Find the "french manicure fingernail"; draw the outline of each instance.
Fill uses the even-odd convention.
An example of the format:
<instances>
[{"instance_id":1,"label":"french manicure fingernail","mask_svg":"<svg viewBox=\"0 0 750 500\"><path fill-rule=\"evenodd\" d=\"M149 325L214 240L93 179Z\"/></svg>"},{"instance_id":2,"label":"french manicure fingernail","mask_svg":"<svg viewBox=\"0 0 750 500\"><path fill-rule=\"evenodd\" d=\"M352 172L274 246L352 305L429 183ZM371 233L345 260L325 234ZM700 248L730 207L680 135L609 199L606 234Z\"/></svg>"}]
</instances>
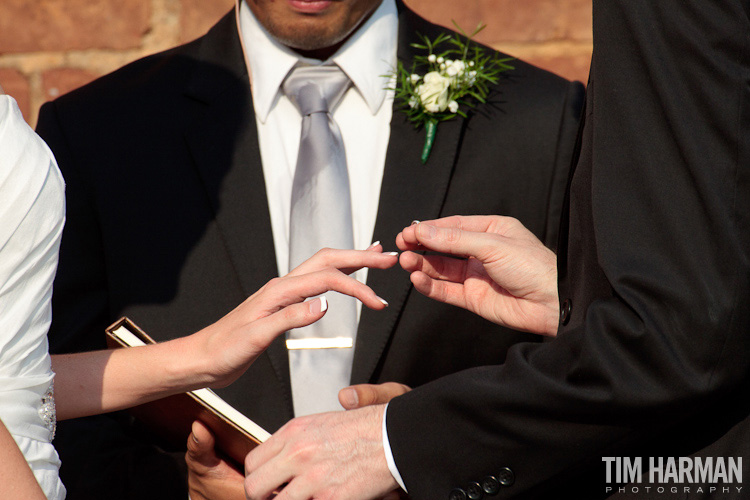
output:
<instances>
[{"instance_id":1,"label":"french manicure fingernail","mask_svg":"<svg viewBox=\"0 0 750 500\"><path fill-rule=\"evenodd\" d=\"M417 220L413 220L410 225L416 225L420 223L422 221Z\"/></svg>"},{"instance_id":2,"label":"french manicure fingernail","mask_svg":"<svg viewBox=\"0 0 750 500\"><path fill-rule=\"evenodd\" d=\"M391 256L398 256L398 252L386 252L382 254L384 255Z\"/></svg>"},{"instance_id":3,"label":"french manicure fingernail","mask_svg":"<svg viewBox=\"0 0 750 500\"><path fill-rule=\"evenodd\" d=\"M366 250L370 250L379 245L380 243L380 241L376 241L372 243Z\"/></svg>"},{"instance_id":4,"label":"french manicure fingernail","mask_svg":"<svg viewBox=\"0 0 750 500\"><path fill-rule=\"evenodd\" d=\"M384 299L378 296L378 300L385 306L388 307L389 305L389 303Z\"/></svg>"},{"instance_id":5,"label":"french manicure fingernail","mask_svg":"<svg viewBox=\"0 0 750 500\"><path fill-rule=\"evenodd\" d=\"M326 297L322 296L310 301L310 312L314 314L318 314L318 313L326 311L328 306Z\"/></svg>"}]
</instances>

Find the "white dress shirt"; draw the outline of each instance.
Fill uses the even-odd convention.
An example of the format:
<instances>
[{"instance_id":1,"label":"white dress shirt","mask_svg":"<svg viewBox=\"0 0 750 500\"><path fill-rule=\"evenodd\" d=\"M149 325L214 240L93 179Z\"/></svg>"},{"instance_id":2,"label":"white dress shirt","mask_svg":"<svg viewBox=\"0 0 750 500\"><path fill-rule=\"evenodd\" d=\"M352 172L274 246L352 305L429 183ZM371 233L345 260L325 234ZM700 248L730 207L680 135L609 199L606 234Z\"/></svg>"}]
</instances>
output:
<instances>
[{"instance_id":1,"label":"white dress shirt","mask_svg":"<svg viewBox=\"0 0 750 500\"><path fill-rule=\"evenodd\" d=\"M302 117L297 109L282 92L281 85L288 74L299 61L309 64L336 63L348 76L353 84L331 112L340 129L345 147L351 194L354 248L365 249L371 244L378 207L380 189L389 137L392 112L392 92L386 90L390 80L387 76L396 65L398 19L394 0L384 0L370 17L329 60L324 62L305 58L272 38L256 19L244 0L240 5L238 24L250 79L266 190L279 275L288 273L291 194L300 140ZM341 409L334 394L342 387L333 387L321 396L317 411ZM366 281L367 269L362 269L354 275L360 281ZM357 302L357 321L361 313L361 303ZM342 369L351 371L351 365ZM350 365L352 361L341 361Z\"/></svg>"},{"instance_id":2,"label":"white dress shirt","mask_svg":"<svg viewBox=\"0 0 750 500\"><path fill-rule=\"evenodd\" d=\"M394 0L384 0L367 21L327 62L335 62L354 83L333 111L333 117L339 126L345 146L351 193L354 242L355 248L364 249L370 245L375 224L392 116L393 92L385 89L392 86L392 81L384 76L392 73L397 63L398 14ZM323 62L305 58L273 39L254 17L244 0L239 5L238 24L250 78L267 196L279 276L288 273L291 192L299 145L302 116L280 89L282 83L296 63L319 64ZM388 441L384 417L383 424L383 438L389 469L403 489L403 482L395 465ZM366 281L367 269L361 269L354 276L362 282ZM357 302L358 319L362 304Z\"/></svg>"},{"instance_id":3,"label":"white dress shirt","mask_svg":"<svg viewBox=\"0 0 750 500\"><path fill-rule=\"evenodd\" d=\"M394 0L384 0L363 26L327 62L335 62L354 82L333 112L333 117L340 128L345 146L351 193L354 242L355 248L363 249L371 245L392 118L392 92L387 90L389 79L383 76L391 73L396 65L398 19ZM320 61L305 58L273 39L259 23L243 0L240 6L239 23L248 68L252 83L252 93L279 275L288 273L289 228L291 192L299 145L302 118L295 106L281 93L280 86L291 69L300 61L310 64L322 64ZM354 275L362 282L366 279L366 269Z\"/></svg>"}]
</instances>

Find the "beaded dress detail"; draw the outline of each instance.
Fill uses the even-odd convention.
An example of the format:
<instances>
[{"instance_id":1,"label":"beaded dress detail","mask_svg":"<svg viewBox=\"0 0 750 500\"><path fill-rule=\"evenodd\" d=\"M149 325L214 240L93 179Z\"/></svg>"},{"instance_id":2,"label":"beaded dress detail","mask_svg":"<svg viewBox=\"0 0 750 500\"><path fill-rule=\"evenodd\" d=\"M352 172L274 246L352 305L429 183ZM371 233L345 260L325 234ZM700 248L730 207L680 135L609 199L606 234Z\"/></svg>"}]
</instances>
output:
<instances>
[{"instance_id":1,"label":"beaded dress detail","mask_svg":"<svg viewBox=\"0 0 750 500\"><path fill-rule=\"evenodd\" d=\"M44 396L42 398L42 404L39 410L39 414L46 428L50 431L50 435L49 439L51 442L54 438L56 430L56 410L54 396L54 382L52 382Z\"/></svg>"}]
</instances>

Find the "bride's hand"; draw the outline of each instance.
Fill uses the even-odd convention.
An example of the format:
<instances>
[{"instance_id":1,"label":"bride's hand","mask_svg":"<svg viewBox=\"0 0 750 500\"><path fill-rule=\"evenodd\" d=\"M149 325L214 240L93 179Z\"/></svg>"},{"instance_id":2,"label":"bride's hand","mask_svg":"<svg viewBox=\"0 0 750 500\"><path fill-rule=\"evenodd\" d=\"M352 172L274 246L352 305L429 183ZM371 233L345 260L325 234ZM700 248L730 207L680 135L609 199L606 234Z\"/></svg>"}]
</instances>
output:
<instances>
[{"instance_id":1,"label":"bride's hand","mask_svg":"<svg viewBox=\"0 0 750 500\"><path fill-rule=\"evenodd\" d=\"M377 244L364 251L323 249L283 277L273 279L222 319L185 339L190 345L189 352L195 353L196 373L201 374L199 384L203 386L223 387L237 379L277 336L291 329L306 326L320 319L326 312L327 304L324 298L306 299L330 291L336 291L356 298L371 309L380 310L387 306L387 302L377 296L371 288L347 275L363 267L383 269L392 267L397 261L397 253L382 253L382 248Z\"/></svg>"}]
</instances>

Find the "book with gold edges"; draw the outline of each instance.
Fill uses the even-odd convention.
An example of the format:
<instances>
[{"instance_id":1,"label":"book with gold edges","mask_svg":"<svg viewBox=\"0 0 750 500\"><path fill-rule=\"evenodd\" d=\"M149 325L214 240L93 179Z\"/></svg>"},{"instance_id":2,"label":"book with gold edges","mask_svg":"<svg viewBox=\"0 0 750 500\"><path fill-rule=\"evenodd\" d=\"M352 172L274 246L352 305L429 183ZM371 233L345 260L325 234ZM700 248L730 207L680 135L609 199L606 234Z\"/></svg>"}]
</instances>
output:
<instances>
[{"instance_id":1,"label":"book with gold edges","mask_svg":"<svg viewBox=\"0 0 750 500\"><path fill-rule=\"evenodd\" d=\"M174 395L137 406L128 411L152 431L177 448L184 449L194 421L199 419L212 431L216 439L216 450L241 466L247 453L271 435L225 401L209 388ZM126 316L106 328L107 343L110 348L133 347L156 343L156 342Z\"/></svg>"}]
</instances>

